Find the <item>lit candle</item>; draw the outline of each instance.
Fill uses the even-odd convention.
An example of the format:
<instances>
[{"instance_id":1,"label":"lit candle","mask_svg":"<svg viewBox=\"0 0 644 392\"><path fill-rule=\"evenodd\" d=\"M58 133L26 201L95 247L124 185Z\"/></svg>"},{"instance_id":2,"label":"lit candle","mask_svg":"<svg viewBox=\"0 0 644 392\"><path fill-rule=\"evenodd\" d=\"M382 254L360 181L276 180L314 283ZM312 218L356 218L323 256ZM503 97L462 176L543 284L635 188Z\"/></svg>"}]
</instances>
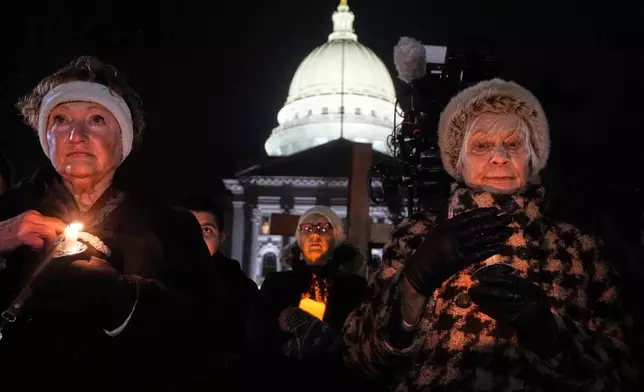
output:
<instances>
[{"instance_id":1,"label":"lit candle","mask_svg":"<svg viewBox=\"0 0 644 392\"><path fill-rule=\"evenodd\" d=\"M319 320L323 320L324 315L326 308L326 304L322 302L316 301L309 298L302 298L299 304L299 308L308 313L319 319Z\"/></svg>"},{"instance_id":2,"label":"lit candle","mask_svg":"<svg viewBox=\"0 0 644 392\"><path fill-rule=\"evenodd\" d=\"M76 248L77 244L78 235L83 226L82 224L78 223L72 223L65 228L64 235L63 250L72 250Z\"/></svg>"}]
</instances>

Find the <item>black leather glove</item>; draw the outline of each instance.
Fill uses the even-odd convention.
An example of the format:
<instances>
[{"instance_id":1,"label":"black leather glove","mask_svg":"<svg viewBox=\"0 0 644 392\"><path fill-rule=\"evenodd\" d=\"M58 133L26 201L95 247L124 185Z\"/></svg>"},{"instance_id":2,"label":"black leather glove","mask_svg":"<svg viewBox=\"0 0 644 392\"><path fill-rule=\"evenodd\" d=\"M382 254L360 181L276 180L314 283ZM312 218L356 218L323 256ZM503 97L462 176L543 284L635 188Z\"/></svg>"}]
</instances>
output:
<instances>
[{"instance_id":1,"label":"black leather glove","mask_svg":"<svg viewBox=\"0 0 644 392\"><path fill-rule=\"evenodd\" d=\"M136 282L121 274L117 271L106 261L93 257L88 260L74 260L67 257L54 259L31 285L33 293L32 297L35 307L50 311L58 311L66 313L83 314L84 318L108 330L114 329L123 323L129 315L136 300Z\"/></svg>"},{"instance_id":2,"label":"black leather glove","mask_svg":"<svg viewBox=\"0 0 644 392\"><path fill-rule=\"evenodd\" d=\"M281 313L280 322L284 331L292 334L291 338L288 340L283 348L284 353L288 356L299 359L315 357L334 350L340 341L340 335L327 324L321 321L315 317L298 308L290 308Z\"/></svg>"},{"instance_id":3,"label":"black leather glove","mask_svg":"<svg viewBox=\"0 0 644 392\"><path fill-rule=\"evenodd\" d=\"M469 291L469 295L472 301L478 306L480 311L495 319L499 323L504 323L514 329L520 344L546 358L556 355L558 351L558 327L553 315L550 310L550 302L547 296L538 286L523 278L511 273L507 269L493 265L480 270L474 278L478 281Z\"/></svg>"},{"instance_id":4,"label":"black leather glove","mask_svg":"<svg viewBox=\"0 0 644 392\"><path fill-rule=\"evenodd\" d=\"M494 208L483 208L466 212L430 228L423 242L415 252L406 262L404 269L404 275L414 289L425 297L430 297L435 289L439 287L448 278L463 268L473 263L482 261L499 252L504 243L514 231L508 227L512 220L509 215L499 215L499 211Z\"/></svg>"}]
</instances>

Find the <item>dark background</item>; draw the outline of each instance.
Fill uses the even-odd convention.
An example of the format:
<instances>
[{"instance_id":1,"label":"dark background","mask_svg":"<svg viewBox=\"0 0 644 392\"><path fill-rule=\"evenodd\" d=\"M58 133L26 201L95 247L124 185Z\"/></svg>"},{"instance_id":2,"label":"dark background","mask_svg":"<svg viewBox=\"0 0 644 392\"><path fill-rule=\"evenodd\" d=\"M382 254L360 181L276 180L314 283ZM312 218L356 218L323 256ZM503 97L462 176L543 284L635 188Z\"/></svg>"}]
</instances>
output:
<instances>
[{"instance_id":1,"label":"dark background","mask_svg":"<svg viewBox=\"0 0 644 392\"><path fill-rule=\"evenodd\" d=\"M126 176L158 194L171 198L190 191L221 192L221 179L266 157L262 146L276 122L276 116L285 99L289 83L299 63L315 47L325 42L332 28L331 15L338 3L334 0L293 0L216 2L166 1L156 4L131 1L75 2L18 2L5 11L2 26L4 75L0 91L0 149L11 159L19 176L27 175L44 162L36 137L20 121L12 105L45 75L61 67L78 55L94 55L118 67L141 95L147 114L148 129L142 148L128 159ZM460 46L465 35L476 35L492 40L505 65L501 75L529 87L542 101L552 125L552 157L546 175L555 190L592 206L633 207L624 202L640 179L643 156L641 144L644 54L641 37L642 11L637 3L564 1L556 2L476 1L350 0L349 4L356 15L355 28L360 42L373 49L394 73L392 49L401 35L413 36L428 44Z\"/></svg>"}]
</instances>

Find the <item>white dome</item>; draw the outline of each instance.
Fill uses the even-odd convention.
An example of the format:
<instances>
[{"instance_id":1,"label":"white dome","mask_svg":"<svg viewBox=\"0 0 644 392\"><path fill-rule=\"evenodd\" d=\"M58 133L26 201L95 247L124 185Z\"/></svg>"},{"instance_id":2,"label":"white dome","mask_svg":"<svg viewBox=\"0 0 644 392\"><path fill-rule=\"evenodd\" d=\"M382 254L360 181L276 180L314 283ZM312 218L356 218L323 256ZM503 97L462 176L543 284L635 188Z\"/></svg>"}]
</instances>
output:
<instances>
[{"instance_id":1,"label":"white dome","mask_svg":"<svg viewBox=\"0 0 644 392\"><path fill-rule=\"evenodd\" d=\"M356 41L350 40L333 40L315 49L315 50L306 57L297 70L290 86L287 102L291 102L311 96L325 94L341 94L344 75L344 94L358 94L385 100L394 103L396 98L392 80L387 69L381 60L368 48ZM344 50L344 72L342 71L343 55Z\"/></svg>"},{"instance_id":2,"label":"white dome","mask_svg":"<svg viewBox=\"0 0 644 392\"><path fill-rule=\"evenodd\" d=\"M355 17L344 0L333 15L334 29L327 43L317 48L305 58L297 70L291 83L285 105L278 113L278 126L274 129L265 146L267 153L272 156L280 156L289 155L341 137L358 142L372 143L374 149L388 154L386 139L392 130L395 106L395 92L391 76L382 61L368 48L359 43L352 27Z\"/></svg>"}]
</instances>

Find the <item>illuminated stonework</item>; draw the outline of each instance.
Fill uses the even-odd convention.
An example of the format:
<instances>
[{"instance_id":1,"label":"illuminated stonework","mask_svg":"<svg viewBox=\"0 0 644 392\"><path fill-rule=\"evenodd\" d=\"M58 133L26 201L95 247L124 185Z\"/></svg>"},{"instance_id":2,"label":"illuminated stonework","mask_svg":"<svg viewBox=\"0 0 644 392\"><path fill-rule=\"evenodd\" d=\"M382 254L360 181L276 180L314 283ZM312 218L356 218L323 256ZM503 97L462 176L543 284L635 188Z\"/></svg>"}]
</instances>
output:
<instances>
[{"instance_id":1,"label":"illuminated stonework","mask_svg":"<svg viewBox=\"0 0 644 392\"><path fill-rule=\"evenodd\" d=\"M389 155L386 141L394 126L395 92L391 76L382 61L368 48L359 43L353 29L354 15L344 0L338 7L332 18L334 29L328 38L328 42L317 48L306 57L297 70L292 80L285 105L278 113L278 124L264 145L269 156L286 156L340 138L344 138L352 141L373 144L373 149Z\"/></svg>"},{"instance_id":2,"label":"illuminated stonework","mask_svg":"<svg viewBox=\"0 0 644 392\"><path fill-rule=\"evenodd\" d=\"M316 205L318 197L324 195L345 196L343 197L330 197L330 207L340 218L347 219L346 195L348 191L348 180L341 178L311 178L276 176L274 177L252 177L224 180L225 186L238 200L233 202L234 208L232 238L232 257L240 261L247 274L260 286L269 271L280 271L288 268L279 262L282 249L290 243L295 241L294 237L285 237L267 234L262 230L272 214L281 213L288 213L299 215ZM372 205L368 211L373 223L392 224L387 206ZM245 199L245 187L251 188L251 194L258 194L253 202L248 204L241 200ZM372 257L381 259L382 249L371 249ZM250 238L244 235L246 225L251 225ZM248 246L247 255L244 258L244 246ZM301 196L290 197L294 192Z\"/></svg>"}]
</instances>

